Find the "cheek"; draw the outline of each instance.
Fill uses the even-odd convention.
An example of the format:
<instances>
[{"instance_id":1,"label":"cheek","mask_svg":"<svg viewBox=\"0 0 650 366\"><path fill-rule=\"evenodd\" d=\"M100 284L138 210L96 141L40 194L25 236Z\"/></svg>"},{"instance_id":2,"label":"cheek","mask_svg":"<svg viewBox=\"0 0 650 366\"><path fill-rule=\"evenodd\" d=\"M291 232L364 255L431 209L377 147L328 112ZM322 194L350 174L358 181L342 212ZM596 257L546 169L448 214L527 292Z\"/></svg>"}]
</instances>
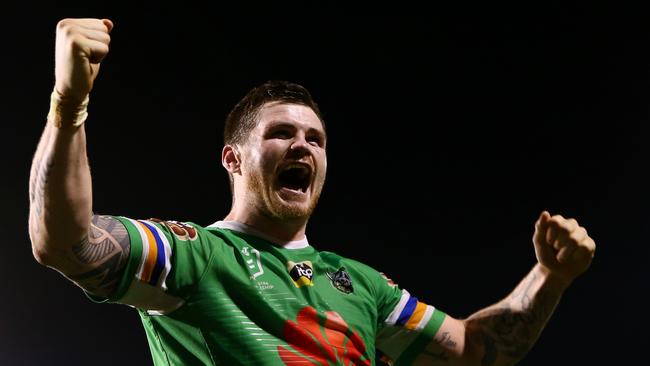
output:
<instances>
[{"instance_id":1,"label":"cheek","mask_svg":"<svg viewBox=\"0 0 650 366\"><path fill-rule=\"evenodd\" d=\"M257 152L253 151L248 154L242 161L242 168L246 171L247 175L251 176L255 176L259 175L264 161L264 157Z\"/></svg>"},{"instance_id":2,"label":"cheek","mask_svg":"<svg viewBox=\"0 0 650 366\"><path fill-rule=\"evenodd\" d=\"M326 175L327 167L327 158L325 157L323 157L320 163L320 168L318 174L323 181Z\"/></svg>"},{"instance_id":3,"label":"cheek","mask_svg":"<svg viewBox=\"0 0 650 366\"><path fill-rule=\"evenodd\" d=\"M262 152L253 157L253 163L256 168L261 170L264 174L270 174L274 172L278 161L279 157L277 157L273 150L268 149Z\"/></svg>"}]
</instances>

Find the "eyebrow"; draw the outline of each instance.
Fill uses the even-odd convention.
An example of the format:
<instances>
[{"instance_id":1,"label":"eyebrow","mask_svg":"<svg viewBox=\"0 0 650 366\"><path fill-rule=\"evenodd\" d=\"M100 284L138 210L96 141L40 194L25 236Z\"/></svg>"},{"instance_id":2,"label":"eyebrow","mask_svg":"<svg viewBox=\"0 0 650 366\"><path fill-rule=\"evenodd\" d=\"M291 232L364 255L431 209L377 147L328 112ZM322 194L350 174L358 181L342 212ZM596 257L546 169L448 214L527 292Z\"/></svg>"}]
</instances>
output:
<instances>
[{"instance_id":1,"label":"eyebrow","mask_svg":"<svg viewBox=\"0 0 650 366\"><path fill-rule=\"evenodd\" d=\"M277 121L273 121L269 122L267 130L270 130L275 128L284 127L288 127L296 130L296 126L292 123L286 121L280 120L275 120ZM326 139L327 135L325 131L323 130L312 127L308 127L307 133L316 133Z\"/></svg>"}]
</instances>

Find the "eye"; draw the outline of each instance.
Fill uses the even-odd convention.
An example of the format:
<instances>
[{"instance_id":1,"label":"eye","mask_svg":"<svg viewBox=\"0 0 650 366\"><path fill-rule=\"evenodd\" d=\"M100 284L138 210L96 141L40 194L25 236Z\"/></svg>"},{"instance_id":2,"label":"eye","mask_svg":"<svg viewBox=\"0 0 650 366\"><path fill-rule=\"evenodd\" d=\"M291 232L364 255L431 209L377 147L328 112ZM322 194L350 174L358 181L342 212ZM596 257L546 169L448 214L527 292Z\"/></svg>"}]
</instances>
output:
<instances>
[{"instance_id":1,"label":"eye","mask_svg":"<svg viewBox=\"0 0 650 366\"><path fill-rule=\"evenodd\" d=\"M307 139L307 142L315 146L319 146L322 147L323 145L323 139L321 136L315 135L311 135L313 136L307 136L306 141Z\"/></svg>"},{"instance_id":2,"label":"eye","mask_svg":"<svg viewBox=\"0 0 650 366\"><path fill-rule=\"evenodd\" d=\"M270 137L273 138L282 139L286 139L291 138L291 133L289 130L285 129L276 129L270 133Z\"/></svg>"}]
</instances>

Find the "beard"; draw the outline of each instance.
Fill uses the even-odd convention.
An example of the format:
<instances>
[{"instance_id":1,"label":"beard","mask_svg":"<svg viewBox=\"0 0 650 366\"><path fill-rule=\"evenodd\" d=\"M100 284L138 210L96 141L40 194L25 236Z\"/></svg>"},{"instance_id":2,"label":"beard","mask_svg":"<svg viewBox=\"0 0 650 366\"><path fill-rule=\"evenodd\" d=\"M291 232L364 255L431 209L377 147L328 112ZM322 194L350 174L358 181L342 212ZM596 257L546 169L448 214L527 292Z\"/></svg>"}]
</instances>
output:
<instances>
[{"instance_id":1,"label":"beard","mask_svg":"<svg viewBox=\"0 0 650 366\"><path fill-rule=\"evenodd\" d=\"M323 185L322 183L314 189L310 198L309 202L289 202L281 200L272 190L268 189L270 185L265 183L259 174L249 175L248 186L248 191L256 197L257 205L259 210L266 215L272 218L282 220L287 220L304 218L306 219L310 217L317 205Z\"/></svg>"}]
</instances>

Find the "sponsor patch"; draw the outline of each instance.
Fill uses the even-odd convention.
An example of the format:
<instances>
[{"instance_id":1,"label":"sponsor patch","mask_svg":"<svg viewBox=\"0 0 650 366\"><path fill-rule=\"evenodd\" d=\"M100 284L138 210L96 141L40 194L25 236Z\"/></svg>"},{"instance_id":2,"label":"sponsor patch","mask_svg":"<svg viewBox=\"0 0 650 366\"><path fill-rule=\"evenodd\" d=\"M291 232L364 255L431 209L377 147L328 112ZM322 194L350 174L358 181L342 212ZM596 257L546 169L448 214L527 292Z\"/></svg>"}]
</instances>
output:
<instances>
[{"instance_id":1,"label":"sponsor patch","mask_svg":"<svg viewBox=\"0 0 650 366\"><path fill-rule=\"evenodd\" d=\"M150 221L162 224L168 227L174 234L178 240L185 241L192 241L197 239L197 233L196 229L192 226L188 224L182 222L170 220L165 221L160 219L155 218L151 218Z\"/></svg>"},{"instance_id":2,"label":"sponsor patch","mask_svg":"<svg viewBox=\"0 0 650 366\"><path fill-rule=\"evenodd\" d=\"M287 262L287 268L295 286L299 288L306 285L309 286L313 286L313 267L311 261L305 261L296 263L291 261Z\"/></svg>"}]
</instances>

